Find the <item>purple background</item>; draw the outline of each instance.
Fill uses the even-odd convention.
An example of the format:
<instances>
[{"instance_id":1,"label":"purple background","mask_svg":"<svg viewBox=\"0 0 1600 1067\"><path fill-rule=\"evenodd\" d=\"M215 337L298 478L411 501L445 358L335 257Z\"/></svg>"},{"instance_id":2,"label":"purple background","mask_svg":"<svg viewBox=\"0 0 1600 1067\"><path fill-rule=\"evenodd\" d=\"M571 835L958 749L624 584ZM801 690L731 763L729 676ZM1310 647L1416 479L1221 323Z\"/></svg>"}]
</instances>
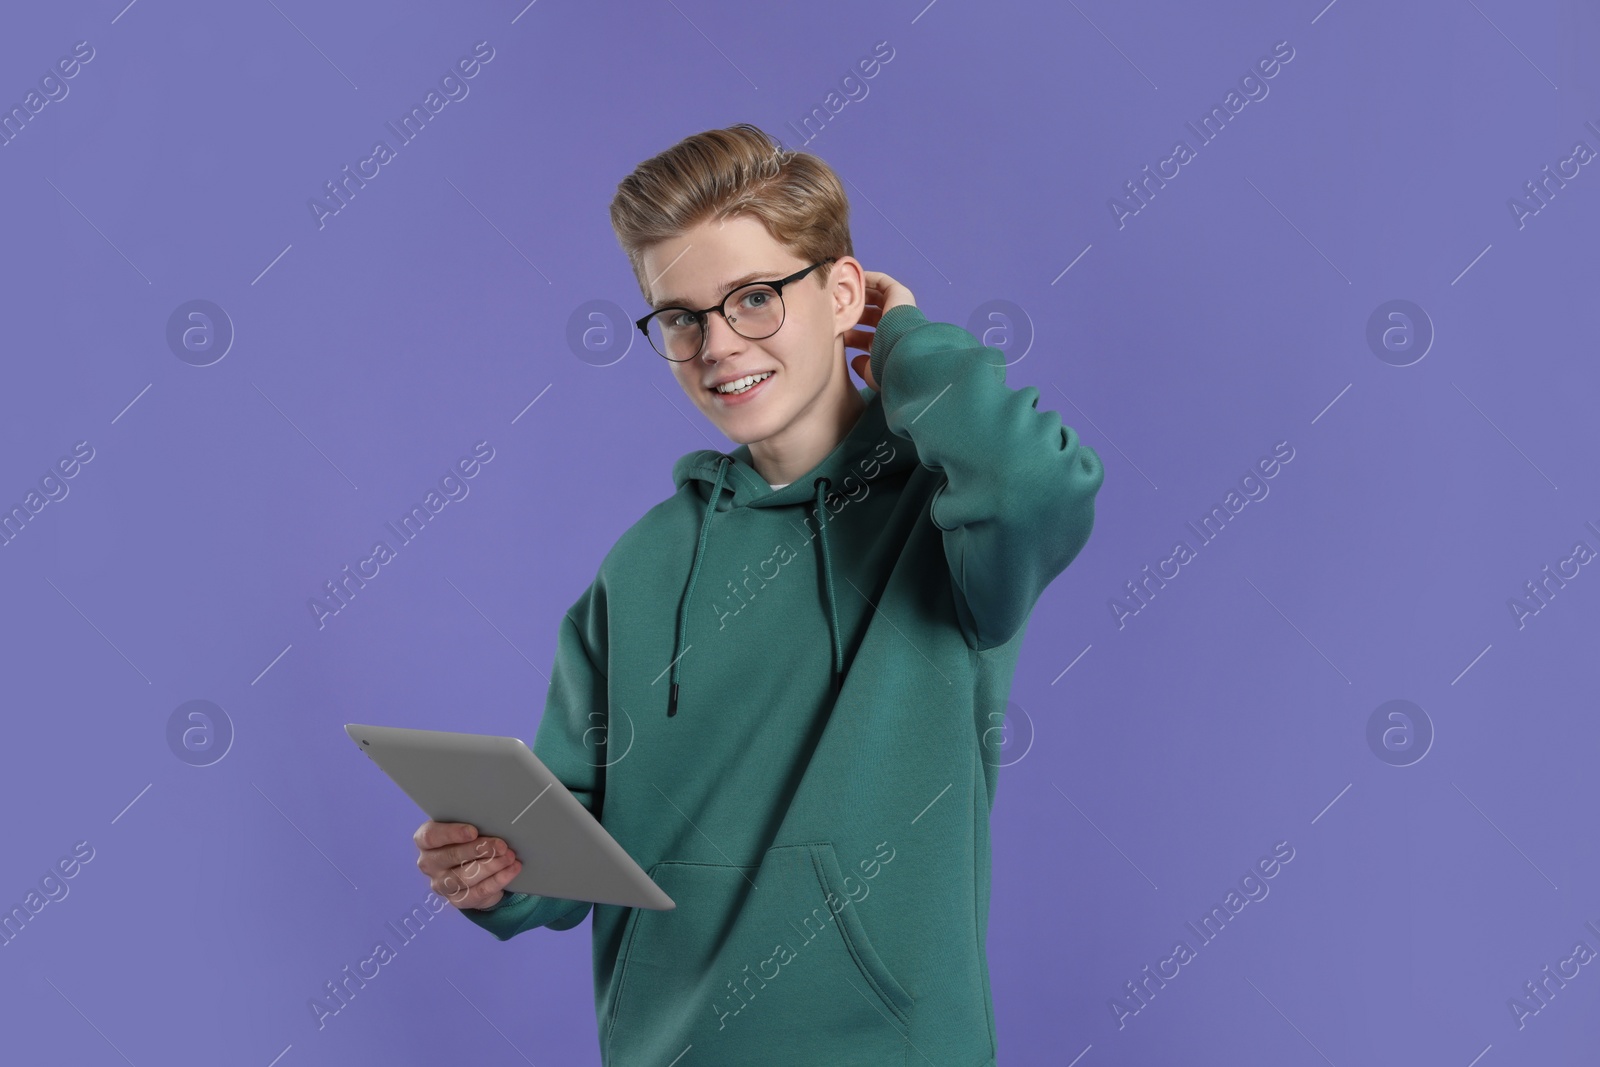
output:
<instances>
[{"instance_id":1,"label":"purple background","mask_svg":"<svg viewBox=\"0 0 1600 1067\"><path fill-rule=\"evenodd\" d=\"M0 1009L7 1054L79 1064L597 1063L588 926L499 942L452 913L441 914L320 1031L307 1003L427 894L410 837L422 816L345 738L349 721L534 736L559 620L618 535L671 490L670 461L695 447L727 448L625 321L644 309L605 212L616 184L634 164L694 131L748 120L837 167L852 198L857 257L909 285L928 317L967 325L1002 300L1021 313L976 324L1107 464L1093 537L1034 612L1001 738L989 949L1002 1064L1591 1064L1600 1035L1600 963L1587 965L1520 1030L1507 1002L1600 928L1600 856L1596 850L1596 567L1586 566L1520 627L1507 602L1581 540L1600 548L1594 437L1597 164L1587 165L1521 226L1507 203L1581 141L1600 148L1600 14L1578 0L1267 4L664 3L307 4L99 0L9 8L0 25L0 102L9 109L80 39L96 54L0 153L5 204L0 505L9 510L81 439L95 455L0 553L6 825L0 904L10 909L80 840L96 854L0 953ZM320 229L307 204L481 40L496 52L455 100ZM495 459L321 629L306 605L482 439ZM1220 935L1120 1029L1110 1005L1280 840L1296 855ZM1281 440L1295 458L1125 626L1108 606ZM224 359L195 367L167 344L168 318L195 298L219 304L237 334ZM1422 760L1395 767L1367 742L1368 719L1392 698L1419 704L1436 736ZM1414 302L1437 334L1422 359L1397 367L1367 343L1369 318L1391 299ZM220 762L186 765L167 723L191 699L214 702L233 735ZM1295 54L1210 145L1188 130L1282 40ZM1120 227L1108 202L1182 136L1197 156ZM824 126L796 127L881 40L894 54Z\"/></svg>"}]
</instances>

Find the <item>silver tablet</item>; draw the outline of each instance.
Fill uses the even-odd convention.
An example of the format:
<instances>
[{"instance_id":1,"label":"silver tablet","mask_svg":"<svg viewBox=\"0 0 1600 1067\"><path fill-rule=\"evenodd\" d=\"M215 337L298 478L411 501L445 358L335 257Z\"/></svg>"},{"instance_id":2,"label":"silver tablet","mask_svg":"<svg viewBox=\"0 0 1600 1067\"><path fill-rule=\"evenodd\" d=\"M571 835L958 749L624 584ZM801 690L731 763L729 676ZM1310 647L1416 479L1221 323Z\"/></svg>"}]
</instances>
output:
<instances>
[{"instance_id":1,"label":"silver tablet","mask_svg":"<svg viewBox=\"0 0 1600 1067\"><path fill-rule=\"evenodd\" d=\"M524 866L504 890L559 898L660 910L675 909L675 903L519 738L355 724L344 727L352 740L434 821L471 823L482 835L504 839Z\"/></svg>"}]
</instances>

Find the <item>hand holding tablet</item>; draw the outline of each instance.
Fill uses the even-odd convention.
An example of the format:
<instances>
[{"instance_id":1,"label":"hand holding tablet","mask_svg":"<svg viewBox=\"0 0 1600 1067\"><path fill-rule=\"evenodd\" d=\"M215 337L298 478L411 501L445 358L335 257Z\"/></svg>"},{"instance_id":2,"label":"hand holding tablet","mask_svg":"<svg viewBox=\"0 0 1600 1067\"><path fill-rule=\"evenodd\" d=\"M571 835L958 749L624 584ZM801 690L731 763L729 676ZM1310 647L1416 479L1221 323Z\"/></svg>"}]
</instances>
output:
<instances>
[{"instance_id":1,"label":"hand holding tablet","mask_svg":"<svg viewBox=\"0 0 1600 1067\"><path fill-rule=\"evenodd\" d=\"M468 823L440 822L430 819L419 827L413 838L420 851L417 866L429 879L433 891L448 900L459 909L491 909L504 897L504 886L522 870L522 864L503 840L481 835L476 827Z\"/></svg>"},{"instance_id":2,"label":"hand holding tablet","mask_svg":"<svg viewBox=\"0 0 1600 1067\"><path fill-rule=\"evenodd\" d=\"M460 908L491 909L508 892L660 910L674 909L675 904L577 798L521 740L515 738L348 723L346 733L430 818L412 836L420 852L417 863L437 892Z\"/></svg>"}]
</instances>

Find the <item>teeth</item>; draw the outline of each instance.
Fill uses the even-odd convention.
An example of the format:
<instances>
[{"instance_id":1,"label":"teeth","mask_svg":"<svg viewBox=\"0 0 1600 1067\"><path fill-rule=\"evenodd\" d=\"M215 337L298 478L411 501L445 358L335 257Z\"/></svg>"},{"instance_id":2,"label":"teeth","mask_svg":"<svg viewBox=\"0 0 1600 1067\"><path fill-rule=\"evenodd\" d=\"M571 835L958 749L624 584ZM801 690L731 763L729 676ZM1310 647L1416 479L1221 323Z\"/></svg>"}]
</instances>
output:
<instances>
[{"instance_id":1,"label":"teeth","mask_svg":"<svg viewBox=\"0 0 1600 1067\"><path fill-rule=\"evenodd\" d=\"M741 393L757 383L770 377L773 372L764 372L757 374L749 375L743 378L715 387L719 393Z\"/></svg>"}]
</instances>

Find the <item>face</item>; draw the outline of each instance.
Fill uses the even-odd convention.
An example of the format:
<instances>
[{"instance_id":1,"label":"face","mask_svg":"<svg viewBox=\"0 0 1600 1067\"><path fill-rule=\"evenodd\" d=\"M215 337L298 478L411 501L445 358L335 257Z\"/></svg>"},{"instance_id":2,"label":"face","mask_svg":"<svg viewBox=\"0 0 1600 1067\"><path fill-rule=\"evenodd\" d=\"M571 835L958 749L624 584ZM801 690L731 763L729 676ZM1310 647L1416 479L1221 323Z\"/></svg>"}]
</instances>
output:
<instances>
[{"instance_id":1,"label":"face","mask_svg":"<svg viewBox=\"0 0 1600 1067\"><path fill-rule=\"evenodd\" d=\"M695 406L729 439L740 444L753 444L801 432L832 400L847 399L844 390L854 391L839 339L859 321L864 299L858 263L851 257L842 257L783 287L784 319L776 334L756 341L741 336L715 310L707 316L705 343L698 357L679 362L663 359ZM746 275L754 273L753 281L775 281L811 265L777 243L757 219L745 216L704 224L647 249L642 258L652 306L682 306L697 310L715 305ZM711 387L727 379L768 372L768 378L738 396L718 393ZM827 287L818 286L817 275L830 276ZM727 307L737 317L734 300Z\"/></svg>"}]
</instances>

